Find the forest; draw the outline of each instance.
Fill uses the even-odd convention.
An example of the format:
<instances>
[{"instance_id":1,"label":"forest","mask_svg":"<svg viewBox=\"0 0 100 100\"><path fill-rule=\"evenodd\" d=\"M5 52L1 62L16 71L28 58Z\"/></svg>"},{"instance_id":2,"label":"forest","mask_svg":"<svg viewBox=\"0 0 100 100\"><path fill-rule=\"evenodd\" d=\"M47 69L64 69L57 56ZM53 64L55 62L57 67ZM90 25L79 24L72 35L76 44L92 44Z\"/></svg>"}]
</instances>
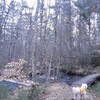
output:
<instances>
[{"instance_id":1,"label":"forest","mask_svg":"<svg viewBox=\"0 0 100 100\"><path fill-rule=\"evenodd\" d=\"M83 100L100 100L100 0L0 0L0 100L72 100L73 96L73 93L71 88L73 83L77 81L80 83L83 78L85 79L81 82L85 83L86 82L88 86L89 94L88 99ZM91 75L92 77L86 78ZM66 88L63 90L63 86ZM91 78L92 80L90 84ZM67 90L69 91L67 94ZM57 96L56 94L57 91ZM82 99L77 99L80 100Z\"/></svg>"}]
</instances>

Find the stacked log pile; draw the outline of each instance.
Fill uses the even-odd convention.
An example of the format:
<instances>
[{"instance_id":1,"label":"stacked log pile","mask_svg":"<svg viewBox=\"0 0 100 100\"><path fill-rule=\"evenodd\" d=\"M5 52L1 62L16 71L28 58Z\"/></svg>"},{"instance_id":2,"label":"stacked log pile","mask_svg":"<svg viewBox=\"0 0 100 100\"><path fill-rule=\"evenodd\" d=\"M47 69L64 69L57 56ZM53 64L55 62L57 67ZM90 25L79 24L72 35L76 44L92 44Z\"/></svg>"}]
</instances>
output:
<instances>
[{"instance_id":1,"label":"stacked log pile","mask_svg":"<svg viewBox=\"0 0 100 100\"><path fill-rule=\"evenodd\" d=\"M25 64L29 63L23 59L19 59L17 62L13 61L4 66L4 68L2 72L2 76L1 74L0 79L1 81L4 80L16 83L27 86L35 85L38 84L30 80L27 80L26 76L23 70Z\"/></svg>"},{"instance_id":2,"label":"stacked log pile","mask_svg":"<svg viewBox=\"0 0 100 100\"><path fill-rule=\"evenodd\" d=\"M5 78L16 78L14 77L18 78L22 78L23 77L24 79L25 76L22 69L23 69L25 63L26 65L27 63L28 62L23 59L20 59L16 62L14 62L14 61L10 63L8 63L8 64L4 66L4 70L3 70L2 74L4 77Z\"/></svg>"}]
</instances>

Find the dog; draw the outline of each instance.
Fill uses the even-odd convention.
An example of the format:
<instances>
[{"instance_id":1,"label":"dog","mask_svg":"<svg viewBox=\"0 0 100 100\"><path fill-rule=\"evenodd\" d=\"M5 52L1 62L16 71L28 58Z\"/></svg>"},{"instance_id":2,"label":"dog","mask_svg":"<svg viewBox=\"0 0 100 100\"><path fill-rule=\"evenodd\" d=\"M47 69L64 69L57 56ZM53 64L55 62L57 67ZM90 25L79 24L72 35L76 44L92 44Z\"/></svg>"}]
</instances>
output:
<instances>
[{"instance_id":1,"label":"dog","mask_svg":"<svg viewBox=\"0 0 100 100\"><path fill-rule=\"evenodd\" d=\"M72 87L73 95L74 93L74 98L72 99L77 100L86 100L87 91L87 87L88 87L86 83L84 83L80 86L82 87Z\"/></svg>"}]
</instances>

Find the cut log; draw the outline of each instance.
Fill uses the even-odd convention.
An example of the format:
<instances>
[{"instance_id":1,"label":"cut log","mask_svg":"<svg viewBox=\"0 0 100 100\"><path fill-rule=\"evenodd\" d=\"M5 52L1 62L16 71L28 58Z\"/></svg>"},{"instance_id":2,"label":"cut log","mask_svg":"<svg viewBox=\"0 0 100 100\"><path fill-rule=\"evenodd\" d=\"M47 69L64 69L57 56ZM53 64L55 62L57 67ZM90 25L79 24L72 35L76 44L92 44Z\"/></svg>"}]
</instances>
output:
<instances>
[{"instance_id":1,"label":"cut log","mask_svg":"<svg viewBox=\"0 0 100 100\"><path fill-rule=\"evenodd\" d=\"M79 86L83 83L87 83L85 84L91 85L96 79L100 77L100 73L95 74L89 75L84 77L78 81L72 83L72 85L77 85Z\"/></svg>"}]
</instances>

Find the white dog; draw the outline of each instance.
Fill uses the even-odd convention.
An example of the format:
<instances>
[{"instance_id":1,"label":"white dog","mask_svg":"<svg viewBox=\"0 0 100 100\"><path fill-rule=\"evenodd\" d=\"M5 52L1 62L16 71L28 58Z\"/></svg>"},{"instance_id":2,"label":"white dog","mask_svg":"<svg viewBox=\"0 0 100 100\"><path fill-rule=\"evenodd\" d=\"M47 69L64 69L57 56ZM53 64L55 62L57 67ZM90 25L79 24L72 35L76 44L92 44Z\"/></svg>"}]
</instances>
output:
<instances>
[{"instance_id":1,"label":"white dog","mask_svg":"<svg viewBox=\"0 0 100 100\"><path fill-rule=\"evenodd\" d=\"M85 83L83 83L81 87L72 87L73 95L74 93L74 100L86 100L87 88L87 84Z\"/></svg>"}]
</instances>

